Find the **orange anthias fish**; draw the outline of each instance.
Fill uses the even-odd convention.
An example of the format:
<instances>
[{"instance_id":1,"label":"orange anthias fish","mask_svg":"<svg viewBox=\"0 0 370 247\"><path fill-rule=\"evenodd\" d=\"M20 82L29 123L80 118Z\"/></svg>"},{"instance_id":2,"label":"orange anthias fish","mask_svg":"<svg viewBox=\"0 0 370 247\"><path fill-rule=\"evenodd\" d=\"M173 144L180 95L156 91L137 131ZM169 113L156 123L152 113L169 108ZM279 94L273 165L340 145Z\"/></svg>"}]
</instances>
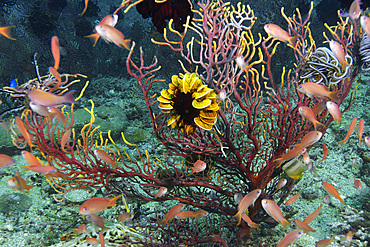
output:
<instances>
[{"instance_id":1,"label":"orange anthias fish","mask_svg":"<svg viewBox=\"0 0 370 247\"><path fill-rule=\"evenodd\" d=\"M338 106L335 102L331 101L327 101L326 104L326 106L329 112L332 116L335 121L338 122L342 120L341 118L341 114L340 110Z\"/></svg>"},{"instance_id":2,"label":"orange anthias fish","mask_svg":"<svg viewBox=\"0 0 370 247\"><path fill-rule=\"evenodd\" d=\"M192 173L198 173L204 171L206 168L206 164L205 162L201 160L197 160L193 165L194 166L190 169L192 169Z\"/></svg>"},{"instance_id":3,"label":"orange anthias fish","mask_svg":"<svg viewBox=\"0 0 370 247\"><path fill-rule=\"evenodd\" d=\"M89 199L82 204L79 209L79 213L83 215L90 215L98 213L110 207L116 206L116 200L121 196L118 196L114 198L100 197L94 197Z\"/></svg>"},{"instance_id":4,"label":"orange anthias fish","mask_svg":"<svg viewBox=\"0 0 370 247\"><path fill-rule=\"evenodd\" d=\"M57 106L61 105L65 103L78 103L74 100L73 96L73 92L74 94L75 90L71 90L66 93L63 95L58 95L38 89L34 89L28 93L29 98L36 104L41 105L47 107Z\"/></svg>"},{"instance_id":5,"label":"orange anthias fish","mask_svg":"<svg viewBox=\"0 0 370 247\"><path fill-rule=\"evenodd\" d=\"M292 204L299 199L300 195L300 190L298 193L294 195L289 199L287 201L285 204L286 205L290 205Z\"/></svg>"},{"instance_id":6,"label":"orange anthias fish","mask_svg":"<svg viewBox=\"0 0 370 247\"><path fill-rule=\"evenodd\" d=\"M86 220L96 226L102 228L102 230L107 229L109 228L105 227L105 220L100 216L93 214L92 215L88 215L86 216Z\"/></svg>"},{"instance_id":7,"label":"orange anthias fish","mask_svg":"<svg viewBox=\"0 0 370 247\"><path fill-rule=\"evenodd\" d=\"M337 42L333 40L332 39L329 43L330 48L333 53L338 60L341 64L344 69L349 64L346 61L345 57L346 55L342 46Z\"/></svg>"},{"instance_id":8,"label":"orange anthias fish","mask_svg":"<svg viewBox=\"0 0 370 247\"><path fill-rule=\"evenodd\" d=\"M118 21L118 15L116 14L111 14L113 15L108 15L103 18L100 22L99 25L102 24L108 25L114 27ZM99 33L96 32L96 29L94 29L94 31L95 33L84 37L86 37L92 39L94 43L93 45L95 48L95 46L97 42L100 37Z\"/></svg>"},{"instance_id":9,"label":"orange anthias fish","mask_svg":"<svg viewBox=\"0 0 370 247\"><path fill-rule=\"evenodd\" d=\"M297 145L304 148L310 146L314 144L320 140L322 136L322 132L318 131L310 131L302 138L300 143L298 144Z\"/></svg>"},{"instance_id":10,"label":"orange anthias fish","mask_svg":"<svg viewBox=\"0 0 370 247\"><path fill-rule=\"evenodd\" d=\"M197 218L198 220L198 215L194 214L196 213L192 211L183 211L181 212L177 214L176 214L174 218L178 219L182 219Z\"/></svg>"},{"instance_id":11,"label":"orange anthias fish","mask_svg":"<svg viewBox=\"0 0 370 247\"><path fill-rule=\"evenodd\" d=\"M5 27L0 27L0 34L4 36L9 39L13 40L17 40L11 36L10 33L10 29L14 27L12 26L7 26Z\"/></svg>"},{"instance_id":12,"label":"orange anthias fish","mask_svg":"<svg viewBox=\"0 0 370 247\"><path fill-rule=\"evenodd\" d=\"M119 217L118 222L122 222L123 223L129 221L134 218L135 214L134 216L134 213L133 213L126 212L122 214Z\"/></svg>"},{"instance_id":13,"label":"orange anthias fish","mask_svg":"<svg viewBox=\"0 0 370 247\"><path fill-rule=\"evenodd\" d=\"M52 166L46 165L32 165L30 166L24 166L25 170L30 170L34 172L39 173L42 175L50 175L54 174L58 172L58 169Z\"/></svg>"},{"instance_id":14,"label":"orange anthias fish","mask_svg":"<svg viewBox=\"0 0 370 247\"><path fill-rule=\"evenodd\" d=\"M298 36L290 36L290 34L286 31L282 29L282 28L275 24L266 24L265 26L264 24L264 29L266 32L267 33L274 38L275 38L283 42L287 42L292 46L294 47L297 41Z\"/></svg>"},{"instance_id":15,"label":"orange anthias fish","mask_svg":"<svg viewBox=\"0 0 370 247\"><path fill-rule=\"evenodd\" d=\"M42 165L40 161L31 153L27 151L21 151L21 154L24 159L32 166L38 166Z\"/></svg>"},{"instance_id":16,"label":"orange anthias fish","mask_svg":"<svg viewBox=\"0 0 370 247\"><path fill-rule=\"evenodd\" d=\"M303 232L301 230L297 230L289 233L280 241L276 247L286 247L297 241L303 234Z\"/></svg>"},{"instance_id":17,"label":"orange anthias fish","mask_svg":"<svg viewBox=\"0 0 370 247\"><path fill-rule=\"evenodd\" d=\"M364 141L367 147L370 148L370 137L368 136L367 135L364 139Z\"/></svg>"},{"instance_id":18,"label":"orange anthias fish","mask_svg":"<svg viewBox=\"0 0 370 247\"><path fill-rule=\"evenodd\" d=\"M242 216L243 213L244 215L246 211L249 206L254 205L255 202L261 194L262 190L260 189L255 189L243 197L243 198L238 205L238 210L237 214L233 216L238 222L237 226L238 225L240 224Z\"/></svg>"},{"instance_id":19,"label":"orange anthias fish","mask_svg":"<svg viewBox=\"0 0 370 247\"><path fill-rule=\"evenodd\" d=\"M247 223L249 227L256 228L258 228L258 224L252 221L248 215L244 213L243 215L242 213L242 219Z\"/></svg>"},{"instance_id":20,"label":"orange anthias fish","mask_svg":"<svg viewBox=\"0 0 370 247\"><path fill-rule=\"evenodd\" d=\"M347 141L354 130L356 126L357 122L357 117L354 117L351 122L350 127L349 125L349 129L345 138L346 139L344 139L338 143L342 143L342 147L346 141Z\"/></svg>"},{"instance_id":21,"label":"orange anthias fish","mask_svg":"<svg viewBox=\"0 0 370 247\"><path fill-rule=\"evenodd\" d=\"M16 162L13 158L9 156L4 154L0 154L0 168L5 168L10 167L16 164Z\"/></svg>"},{"instance_id":22,"label":"orange anthias fish","mask_svg":"<svg viewBox=\"0 0 370 247\"><path fill-rule=\"evenodd\" d=\"M59 40L57 36L53 36L51 40L51 46L52 54L54 58L54 66L53 66L56 71L58 70L60 61L60 53Z\"/></svg>"},{"instance_id":23,"label":"orange anthias fish","mask_svg":"<svg viewBox=\"0 0 370 247\"><path fill-rule=\"evenodd\" d=\"M81 16L86 12L89 0L85 0L84 3L84 7L83 11L78 15Z\"/></svg>"},{"instance_id":24,"label":"orange anthias fish","mask_svg":"<svg viewBox=\"0 0 370 247\"><path fill-rule=\"evenodd\" d=\"M287 224L291 225L284 217L282 212L279 207L274 201L267 199L263 199L262 202L262 206L268 215L269 215L275 220L278 222L282 223L283 227L287 230L286 226Z\"/></svg>"},{"instance_id":25,"label":"orange anthias fish","mask_svg":"<svg viewBox=\"0 0 370 247\"><path fill-rule=\"evenodd\" d=\"M70 130L66 130L66 131L63 135L61 139L61 150L64 152L68 152L65 150L65 146L70 140L70 136L71 132Z\"/></svg>"},{"instance_id":26,"label":"orange anthias fish","mask_svg":"<svg viewBox=\"0 0 370 247\"><path fill-rule=\"evenodd\" d=\"M323 161L323 159L324 161L327 156L328 152L327 146L323 143L323 154L324 154L322 159L319 161L317 162L319 163Z\"/></svg>"},{"instance_id":27,"label":"orange anthias fish","mask_svg":"<svg viewBox=\"0 0 370 247\"><path fill-rule=\"evenodd\" d=\"M292 221L297 227L298 228L304 231L305 232L315 232L317 231L311 228L311 227L307 225L308 224L299 220L296 219Z\"/></svg>"},{"instance_id":28,"label":"orange anthias fish","mask_svg":"<svg viewBox=\"0 0 370 247\"><path fill-rule=\"evenodd\" d=\"M275 193L276 192L282 188L287 184L287 179L285 178L281 178L283 179L280 179L276 187Z\"/></svg>"},{"instance_id":29,"label":"orange anthias fish","mask_svg":"<svg viewBox=\"0 0 370 247\"><path fill-rule=\"evenodd\" d=\"M334 187L333 185L327 182L322 182L322 185L325 190L331 195L339 200L343 204L345 204L343 199L340 196L338 192Z\"/></svg>"},{"instance_id":30,"label":"orange anthias fish","mask_svg":"<svg viewBox=\"0 0 370 247\"><path fill-rule=\"evenodd\" d=\"M359 133L358 132L359 142L359 146L361 146L361 141L364 129L364 119L361 118L359 121L359 125L358 129Z\"/></svg>"},{"instance_id":31,"label":"orange anthias fish","mask_svg":"<svg viewBox=\"0 0 370 247\"><path fill-rule=\"evenodd\" d=\"M341 13L341 16L344 17L349 17L353 20L355 20L359 18L362 12L361 7L360 9L361 0L354 0L350 6L349 11L348 13Z\"/></svg>"},{"instance_id":32,"label":"orange anthias fish","mask_svg":"<svg viewBox=\"0 0 370 247\"><path fill-rule=\"evenodd\" d=\"M369 38L370 36L370 18L366 16L364 16L364 15L360 17L360 22L362 27L364 31L367 35Z\"/></svg>"},{"instance_id":33,"label":"orange anthias fish","mask_svg":"<svg viewBox=\"0 0 370 247\"><path fill-rule=\"evenodd\" d=\"M307 83L300 84L297 89L300 92L308 96L309 98L316 97L324 99L330 98L332 100L336 102L338 101L340 90L336 91L330 92L327 86L322 85L311 82L305 82Z\"/></svg>"},{"instance_id":34,"label":"orange anthias fish","mask_svg":"<svg viewBox=\"0 0 370 247\"><path fill-rule=\"evenodd\" d=\"M362 188L362 184L360 180L354 179L354 185L357 190L361 190Z\"/></svg>"},{"instance_id":35,"label":"orange anthias fish","mask_svg":"<svg viewBox=\"0 0 370 247\"><path fill-rule=\"evenodd\" d=\"M176 205L169 210L165 216L165 218L159 222L162 225L167 225L170 220L171 220L184 208L185 204L180 204Z\"/></svg>"},{"instance_id":36,"label":"orange anthias fish","mask_svg":"<svg viewBox=\"0 0 370 247\"><path fill-rule=\"evenodd\" d=\"M130 50L130 44L131 40L127 39L125 39L124 35L120 31L113 27L105 24L100 24L95 27L96 32L107 42L112 42L117 45L117 46L122 47L122 46L129 50Z\"/></svg>"},{"instance_id":37,"label":"orange anthias fish","mask_svg":"<svg viewBox=\"0 0 370 247\"><path fill-rule=\"evenodd\" d=\"M95 149L94 152L95 155L103 161L113 166L114 169L118 163L119 165L119 163L114 161L110 156L109 154L101 150L97 149Z\"/></svg>"},{"instance_id":38,"label":"orange anthias fish","mask_svg":"<svg viewBox=\"0 0 370 247\"><path fill-rule=\"evenodd\" d=\"M16 124L18 129L23 137L26 141L30 147L31 151L33 146L31 139L31 136L26 127L25 126L24 122L22 121L20 117L16 116L15 119Z\"/></svg>"},{"instance_id":39,"label":"orange anthias fish","mask_svg":"<svg viewBox=\"0 0 370 247\"><path fill-rule=\"evenodd\" d=\"M323 247L328 246L332 243L337 241L332 239L335 237L333 236L329 239L325 239L321 240L316 243L316 247Z\"/></svg>"},{"instance_id":40,"label":"orange anthias fish","mask_svg":"<svg viewBox=\"0 0 370 247\"><path fill-rule=\"evenodd\" d=\"M168 189L165 187L160 187L158 191L158 192L155 193L155 197L156 199L163 196L167 193Z\"/></svg>"},{"instance_id":41,"label":"orange anthias fish","mask_svg":"<svg viewBox=\"0 0 370 247\"><path fill-rule=\"evenodd\" d=\"M295 158L301 155L306 152L307 149L305 148L300 147L302 146L297 146L289 151L279 158L274 160L274 162L275 162L279 161L279 165L276 167L278 167L285 161L287 161Z\"/></svg>"},{"instance_id":42,"label":"orange anthias fish","mask_svg":"<svg viewBox=\"0 0 370 247\"><path fill-rule=\"evenodd\" d=\"M72 229L75 233L75 234L84 233L87 231L86 225L85 224L81 224L78 228Z\"/></svg>"},{"instance_id":43,"label":"orange anthias fish","mask_svg":"<svg viewBox=\"0 0 370 247\"><path fill-rule=\"evenodd\" d=\"M326 128L325 125L324 125L318 121L315 115L310 107L302 106L300 107L299 108L299 112L303 118L304 118L310 122L314 125L315 130L317 130L319 126L325 129Z\"/></svg>"},{"instance_id":44,"label":"orange anthias fish","mask_svg":"<svg viewBox=\"0 0 370 247\"><path fill-rule=\"evenodd\" d=\"M21 176L20 176L18 172L16 172L16 175L8 180L8 185L12 188L19 191L24 192L30 192L28 191L36 185L27 185L26 179L25 181Z\"/></svg>"}]
</instances>

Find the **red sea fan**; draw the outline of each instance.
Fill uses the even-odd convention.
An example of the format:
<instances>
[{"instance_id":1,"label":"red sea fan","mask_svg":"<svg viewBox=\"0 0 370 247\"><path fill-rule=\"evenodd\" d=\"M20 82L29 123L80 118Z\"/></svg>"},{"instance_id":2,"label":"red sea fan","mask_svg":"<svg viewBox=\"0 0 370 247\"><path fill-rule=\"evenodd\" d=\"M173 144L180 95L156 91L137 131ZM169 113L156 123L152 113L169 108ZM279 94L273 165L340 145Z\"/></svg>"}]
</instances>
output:
<instances>
[{"instance_id":1,"label":"red sea fan","mask_svg":"<svg viewBox=\"0 0 370 247\"><path fill-rule=\"evenodd\" d=\"M158 32L163 33L165 26L166 28L167 22L172 18L175 30L182 32L184 31L184 25L188 16L193 17L192 8L192 4L187 0L168 0L161 3L156 3L155 0L144 0L136 6L137 10L142 16L143 18L147 18L152 17L152 21Z\"/></svg>"}]
</instances>

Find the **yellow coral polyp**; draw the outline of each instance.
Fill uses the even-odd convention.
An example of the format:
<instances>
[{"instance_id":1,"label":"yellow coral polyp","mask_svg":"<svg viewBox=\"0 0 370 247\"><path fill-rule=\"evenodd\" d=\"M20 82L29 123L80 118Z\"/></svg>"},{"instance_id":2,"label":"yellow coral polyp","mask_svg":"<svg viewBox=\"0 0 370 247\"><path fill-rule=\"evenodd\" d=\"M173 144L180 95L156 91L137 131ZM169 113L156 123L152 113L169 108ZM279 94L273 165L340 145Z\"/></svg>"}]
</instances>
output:
<instances>
[{"instance_id":1,"label":"yellow coral polyp","mask_svg":"<svg viewBox=\"0 0 370 247\"><path fill-rule=\"evenodd\" d=\"M188 134L192 134L195 130L198 127L204 130L211 130L217 119L217 112L219 108L217 101L216 102L217 96L212 89L208 88L208 86L203 83L196 73L186 73L185 75L180 73L179 75L173 75L168 89L163 89L160 96L157 99L159 103L159 107L163 113L170 114L170 118L167 121L168 126L184 131Z\"/></svg>"}]
</instances>

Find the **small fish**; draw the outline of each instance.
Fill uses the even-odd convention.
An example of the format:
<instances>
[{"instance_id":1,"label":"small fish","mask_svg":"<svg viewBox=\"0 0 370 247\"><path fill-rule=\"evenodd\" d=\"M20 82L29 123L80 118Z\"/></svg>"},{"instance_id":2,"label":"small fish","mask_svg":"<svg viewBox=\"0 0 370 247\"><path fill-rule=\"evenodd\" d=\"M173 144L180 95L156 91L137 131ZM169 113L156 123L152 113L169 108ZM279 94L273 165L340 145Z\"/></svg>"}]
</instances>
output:
<instances>
[{"instance_id":1,"label":"small fish","mask_svg":"<svg viewBox=\"0 0 370 247\"><path fill-rule=\"evenodd\" d=\"M289 198L285 204L286 205L290 205L297 201L299 199L300 195L300 190L298 193Z\"/></svg>"},{"instance_id":2,"label":"small fish","mask_svg":"<svg viewBox=\"0 0 370 247\"><path fill-rule=\"evenodd\" d=\"M111 14L106 16L101 20L102 21L98 24L103 24L114 27L118 21L118 15L116 14Z\"/></svg>"},{"instance_id":3,"label":"small fish","mask_svg":"<svg viewBox=\"0 0 370 247\"><path fill-rule=\"evenodd\" d=\"M339 96L340 90L331 92L328 88L327 86L322 85L311 82L305 82L307 83L300 84L297 89L300 92L306 95L310 98L316 97L324 99L329 98L333 101L337 102L339 98Z\"/></svg>"},{"instance_id":4,"label":"small fish","mask_svg":"<svg viewBox=\"0 0 370 247\"><path fill-rule=\"evenodd\" d=\"M323 146L323 158L319 161L317 162L319 163L323 161L323 159L324 161L327 156L328 152L327 146L323 143L322 148Z\"/></svg>"},{"instance_id":5,"label":"small fish","mask_svg":"<svg viewBox=\"0 0 370 247\"><path fill-rule=\"evenodd\" d=\"M358 159L354 158L352 160L352 166L356 169L358 170L357 160Z\"/></svg>"},{"instance_id":6,"label":"small fish","mask_svg":"<svg viewBox=\"0 0 370 247\"><path fill-rule=\"evenodd\" d=\"M70 130L66 130L66 131L63 135L61 139L61 150L64 152L68 152L65 149L66 144L70 141L70 136L71 132Z\"/></svg>"},{"instance_id":7,"label":"small fish","mask_svg":"<svg viewBox=\"0 0 370 247\"><path fill-rule=\"evenodd\" d=\"M13 166L17 163L16 162L13 158L9 156L4 154L0 154L0 168L5 168Z\"/></svg>"},{"instance_id":8,"label":"small fish","mask_svg":"<svg viewBox=\"0 0 370 247\"><path fill-rule=\"evenodd\" d=\"M357 190L361 190L362 188L362 184L360 180L354 179L354 185Z\"/></svg>"},{"instance_id":9,"label":"small fish","mask_svg":"<svg viewBox=\"0 0 370 247\"><path fill-rule=\"evenodd\" d=\"M240 193L235 193L234 196L234 200L238 205L240 203L243 198L243 195Z\"/></svg>"},{"instance_id":10,"label":"small fish","mask_svg":"<svg viewBox=\"0 0 370 247\"><path fill-rule=\"evenodd\" d=\"M359 121L358 131L359 131L358 135L359 139L359 146L361 146L361 142L364 129L364 120L362 117Z\"/></svg>"},{"instance_id":11,"label":"small fish","mask_svg":"<svg viewBox=\"0 0 370 247\"><path fill-rule=\"evenodd\" d=\"M81 16L86 12L89 0L85 0L84 3L84 7L83 11L78 15Z\"/></svg>"},{"instance_id":12,"label":"small fish","mask_svg":"<svg viewBox=\"0 0 370 247\"><path fill-rule=\"evenodd\" d=\"M66 122L67 121L65 116L64 115L58 108L54 107L48 107L50 106L46 107L51 116L55 117L57 120L63 123L63 126L65 126Z\"/></svg>"},{"instance_id":13,"label":"small fish","mask_svg":"<svg viewBox=\"0 0 370 247\"><path fill-rule=\"evenodd\" d=\"M17 40L11 36L10 33L11 28L13 28L13 26L7 26L5 27L0 27L0 34L4 36L9 39L13 40Z\"/></svg>"},{"instance_id":14,"label":"small fish","mask_svg":"<svg viewBox=\"0 0 370 247\"><path fill-rule=\"evenodd\" d=\"M335 237L333 236L329 239L324 239L317 242L316 243L316 247L323 247L328 246L332 243L337 241L333 239Z\"/></svg>"},{"instance_id":15,"label":"small fish","mask_svg":"<svg viewBox=\"0 0 370 247\"><path fill-rule=\"evenodd\" d=\"M109 154L101 150L97 149L95 149L94 152L95 156L99 158L106 163L107 163L113 166L114 169L119 163L114 161Z\"/></svg>"},{"instance_id":16,"label":"small fish","mask_svg":"<svg viewBox=\"0 0 370 247\"><path fill-rule=\"evenodd\" d=\"M16 88L18 85L18 79L17 78L13 78L9 84L9 87L14 88Z\"/></svg>"},{"instance_id":17,"label":"small fish","mask_svg":"<svg viewBox=\"0 0 370 247\"><path fill-rule=\"evenodd\" d=\"M122 214L119 217L118 222L122 222L123 223L129 221L134 218L135 214L134 216L134 213L133 213L126 212Z\"/></svg>"},{"instance_id":18,"label":"small fish","mask_svg":"<svg viewBox=\"0 0 370 247\"><path fill-rule=\"evenodd\" d=\"M344 139L338 143L342 143L342 147L344 145L346 141L347 141L354 130L356 126L357 122L357 117L354 117L351 122L351 123L349 127L349 129L345 138L346 139Z\"/></svg>"},{"instance_id":19,"label":"small fish","mask_svg":"<svg viewBox=\"0 0 370 247\"><path fill-rule=\"evenodd\" d=\"M79 213L83 215L90 215L98 213L110 207L116 206L116 200L121 196L118 196L114 198L100 197L94 197L89 199L82 204L79 209Z\"/></svg>"},{"instance_id":20,"label":"small fish","mask_svg":"<svg viewBox=\"0 0 370 247\"><path fill-rule=\"evenodd\" d=\"M338 106L335 102L331 101L327 101L326 104L326 106L329 112L332 116L335 121L338 122L342 120L341 118L341 114L340 110Z\"/></svg>"},{"instance_id":21,"label":"small fish","mask_svg":"<svg viewBox=\"0 0 370 247\"><path fill-rule=\"evenodd\" d=\"M331 40L329 43L330 48L333 53L338 60L341 64L343 68L347 67L349 65L346 61L345 55L346 57L346 55L343 48L340 43L336 42L338 41Z\"/></svg>"},{"instance_id":22,"label":"small fish","mask_svg":"<svg viewBox=\"0 0 370 247\"><path fill-rule=\"evenodd\" d=\"M167 225L170 220L171 220L184 208L185 204L180 204L176 205L169 210L166 214L164 219L159 222L162 225Z\"/></svg>"},{"instance_id":23,"label":"small fish","mask_svg":"<svg viewBox=\"0 0 370 247\"><path fill-rule=\"evenodd\" d=\"M30 134L25 126L24 122L22 121L20 117L16 116L15 119L16 124L18 129L23 137L26 141L30 147L31 152L32 150L33 145L31 140L31 136Z\"/></svg>"},{"instance_id":24,"label":"small fish","mask_svg":"<svg viewBox=\"0 0 370 247\"><path fill-rule=\"evenodd\" d=\"M364 141L367 147L370 148L370 137L368 136L367 135L364 139Z\"/></svg>"},{"instance_id":25,"label":"small fish","mask_svg":"<svg viewBox=\"0 0 370 247\"><path fill-rule=\"evenodd\" d=\"M360 22L363 29L367 36L370 37L370 18L366 16L364 16L364 15L360 17Z\"/></svg>"},{"instance_id":26,"label":"small fish","mask_svg":"<svg viewBox=\"0 0 370 247\"><path fill-rule=\"evenodd\" d=\"M48 68L50 73L50 74L56 78L58 82L57 87L61 85L61 77L60 75L54 67L50 67Z\"/></svg>"},{"instance_id":27,"label":"small fish","mask_svg":"<svg viewBox=\"0 0 370 247\"><path fill-rule=\"evenodd\" d=\"M300 107L299 108L299 112L302 117L310 122L314 125L315 130L317 130L319 126L320 127L325 129L326 128L325 125L324 125L318 121L315 115L310 107L302 106Z\"/></svg>"},{"instance_id":28,"label":"small fish","mask_svg":"<svg viewBox=\"0 0 370 247\"><path fill-rule=\"evenodd\" d=\"M274 160L274 162L275 162L279 161L279 165L276 167L278 167L285 161L287 161L295 158L301 155L306 152L307 149L305 148L300 147L302 146L298 146L290 150L279 158Z\"/></svg>"},{"instance_id":29,"label":"small fish","mask_svg":"<svg viewBox=\"0 0 370 247\"><path fill-rule=\"evenodd\" d=\"M40 105L37 104L31 101L29 103L30 108L34 114L35 113L38 114L42 116L48 117L52 117L52 113L49 112L47 108L47 107Z\"/></svg>"},{"instance_id":30,"label":"small fish","mask_svg":"<svg viewBox=\"0 0 370 247\"><path fill-rule=\"evenodd\" d=\"M345 204L343 199L340 196L338 192L334 187L333 185L327 182L322 182L322 185L325 190L331 195L339 200L343 204Z\"/></svg>"},{"instance_id":31,"label":"small fish","mask_svg":"<svg viewBox=\"0 0 370 247\"><path fill-rule=\"evenodd\" d=\"M263 199L262 202L262 206L268 215L278 222L280 222L287 231L286 225L288 224L291 225L284 217L282 212L279 207L274 201L267 199Z\"/></svg>"},{"instance_id":32,"label":"small fish","mask_svg":"<svg viewBox=\"0 0 370 247\"><path fill-rule=\"evenodd\" d=\"M348 243L346 244L350 246L353 238L353 232L351 231L349 231L346 236L345 238L345 242Z\"/></svg>"},{"instance_id":33,"label":"small fish","mask_svg":"<svg viewBox=\"0 0 370 247\"><path fill-rule=\"evenodd\" d=\"M204 217L208 215L209 213L206 211L201 209L194 212L198 217Z\"/></svg>"},{"instance_id":34,"label":"small fish","mask_svg":"<svg viewBox=\"0 0 370 247\"><path fill-rule=\"evenodd\" d=\"M312 108L313 111L315 115L317 115L321 114L324 109L325 109L326 105L326 103L324 99L323 101L322 101L319 103L315 104Z\"/></svg>"},{"instance_id":35,"label":"small fish","mask_svg":"<svg viewBox=\"0 0 370 247\"><path fill-rule=\"evenodd\" d=\"M292 46L294 47L297 41L298 36L290 36L290 34L286 31L282 29L282 28L275 24L266 24L265 26L264 24L264 29L266 32L267 33L274 38L279 40L283 42L287 42Z\"/></svg>"},{"instance_id":36,"label":"small fish","mask_svg":"<svg viewBox=\"0 0 370 247\"><path fill-rule=\"evenodd\" d=\"M240 54L235 60L235 61L237 64L240 70L247 72L248 72L248 71L250 68L249 64L246 62L245 61L243 55Z\"/></svg>"},{"instance_id":37,"label":"small fish","mask_svg":"<svg viewBox=\"0 0 370 247\"><path fill-rule=\"evenodd\" d=\"M307 151L303 154L302 159L304 164L309 165L311 161L310 157L308 152Z\"/></svg>"},{"instance_id":38,"label":"small fish","mask_svg":"<svg viewBox=\"0 0 370 247\"><path fill-rule=\"evenodd\" d=\"M30 166L24 166L25 170L30 170L34 172L39 173L42 175L50 175L54 174L58 172L57 168L54 167L49 165L32 165Z\"/></svg>"},{"instance_id":39,"label":"small fish","mask_svg":"<svg viewBox=\"0 0 370 247\"><path fill-rule=\"evenodd\" d=\"M323 197L323 199L324 203L329 204L331 200L330 195L327 195Z\"/></svg>"},{"instance_id":40,"label":"small fish","mask_svg":"<svg viewBox=\"0 0 370 247\"><path fill-rule=\"evenodd\" d=\"M194 166L190 169L192 169L192 173L198 173L204 171L206 168L206 164L205 162L201 160L197 160L193 165Z\"/></svg>"},{"instance_id":41,"label":"small fish","mask_svg":"<svg viewBox=\"0 0 370 247\"><path fill-rule=\"evenodd\" d=\"M96 32L100 35L100 37L103 39L107 42L109 43L111 42L115 44L120 47L122 47L122 46L129 50L130 50L130 46L131 40L127 39L125 39L125 36L120 31L113 27L108 25L102 24L100 24L95 27Z\"/></svg>"},{"instance_id":42,"label":"small fish","mask_svg":"<svg viewBox=\"0 0 370 247\"><path fill-rule=\"evenodd\" d=\"M8 179L8 185L12 188L19 191L24 192L30 192L28 191L36 185L28 185L26 180L25 180L20 176L18 172L16 172L15 176L11 178Z\"/></svg>"},{"instance_id":43,"label":"small fish","mask_svg":"<svg viewBox=\"0 0 370 247\"><path fill-rule=\"evenodd\" d=\"M277 185L276 188L275 192L276 192L282 188L287 184L287 179L283 178L279 180Z\"/></svg>"},{"instance_id":44,"label":"small fish","mask_svg":"<svg viewBox=\"0 0 370 247\"><path fill-rule=\"evenodd\" d=\"M300 143L295 146L300 146L304 148L307 147L308 147L314 144L320 140L322 136L322 132L318 131L310 131L302 138Z\"/></svg>"},{"instance_id":45,"label":"small fish","mask_svg":"<svg viewBox=\"0 0 370 247\"><path fill-rule=\"evenodd\" d=\"M54 66L53 66L56 71L58 70L60 62L60 53L59 40L57 36L53 36L51 40L51 48L52 54L54 58Z\"/></svg>"},{"instance_id":46,"label":"small fish","mask_svg":"<svg viewBox=\"0 0 370 247\"><path fill-rule=\"evenodd\" d=\"M298 228L304 231L305 232L315 232L317 231L313 229L305 223L299 220L296 219L292 221L297 227Z\"/></svg>"},{"instance_id":47,"label":"small fish","mask_svg":"<svg viewBox=\"0 0 370 247\"><path fill-rule=\"evenodd\" d=\"M197 215L192 211L183 211L181 212L177 214L176 214L174 218L179 219L184 219L197 218L198 220L198 215Z\"/></svg>"},{"instance_id":48,"label":"small fish","mask_svg":"<svg viewBox=\"0 0 370 247\"><path fill-rule=\"evenodd\" d=\"M58 95L38 89L35 89L27 93L29 97L35 104L41 105L47 107L57 106L61 105L65 103L77 103L73 98L73 94L76 90L71 90L66 93L63 95Z\"/></svg>"},{"instance_id":49,"label":"small fish","mask_svg":"<svg viewBox=\"0 0 370 247\"><path fill-rule=\"evenodd\" d=\"M301 230L297 230L289 233L280 241L276 247L286 247L297 241L303 234L303 232Z\"/></svg>"},{"instance_id":50,"label":"small fish","mask_svg":"<svg viewBox=\"0 0 370 247\"><path fill-rule=\"evenodd\" d=\"M233 216L238 222L237 226L238 225L240 224L242 216L243 213L244 215L249 206L254 205L255 202L261 194L262 190L260 189L256 189L246 194L248 195L245 195L238 205L238 210L237 214Z\"/></svg>"},{"instance_id":51,"label":"small fish","mask_svg":"<svg viewBox=\"0 0 370 247\"><path fill-rule=\"evenodd\" d=\"M312 175L312 173L316 175L316 176L320 176L316 173L316 169L315 166L314 166L312 161L310 161L308 165L307 163L307 169Z\"/></svg>"},{"instance_id":52,"label":"small fish","mask_svg":"<svg viewBox=\"0 0 370 247\"><path fill-rule=\"evenodd\" d=\"M42 165L40 161L31 153L27 151L21 151L21 154L23 158L27 161L29 165L34 166L40 166Z\"/></svg>"},{"instance_id":53,"label":"small fish","mask_svg":"<svg viewBox=\"0 0 370 247\"><path fill-rule=\"evenodd\" d=\"M86 220L90 223L91 223L95 226L102 228L102 230L107 229L109 228L105 227L105 220L100 216L93 214L91 215L86 215Z\"/></svg>"},{"instance_id":54,"label":"small fish","mask_svg":"<svg viewBox=\"0 0 370 247\"><path fill-rule=\"evenodd\" d=\"M344 17L349 17L353 20L355 20L359 18L362 12L361 7L360 9L361 0L354 0L351 4L348 13L341 13L341 16Z\"/></svg>"},{"instance_id":55,"label":"small fish","mask_svg":"<svg viewBox=\"0 0 370 247\"><path fill-rule=\"evenodd\" d=\"M5 120L1 119L0 120L0 125L7 133L8 135L9 129L8 125Z\"/></svg>"},{"instance_id":56,"label":"small fish","mask_svg":"<svg viewBox=\"0 0 370 247\"><path fill-rule=\"evenodd\" d=\"M86 225L85 224L81 224L78 228L72 229L75 233L75 234L84 233L87 231Z\"/></svg>"},{"instance_id":57,"label":"small fish","mask_svg":"<svg viewBox=\"0 0 370 247\"><path fill-rule=\"evenodd\" d=\"M320 212L320 211L322 208L322 204L320 204L320 206L312 213L307 216L303 221L304 223L308 224L312 222L317 216Z\"/></svg>"},{"instance_id":58,"label":"small fish","mask_svg":"<svg viewBox=\"0 0 370 247\"><path fill-rule=\"evenodd\" d=\"M258 228L258 224L252 221L248 215L244 213L243 215L242 213L242 219L247 223L249 227L254 228Z\"/></svg>"},{"instance_id":59,"label":"small fish","mask_svg":"<svg viewBox=\"0 0 370 247\"><path fill-rule=\"evenodd\" d=\"M168 189L165 187L160 187L157 193L155 193L155 197L156 199L163 196L167 193Z\"/></svg>"}]
</instances>

